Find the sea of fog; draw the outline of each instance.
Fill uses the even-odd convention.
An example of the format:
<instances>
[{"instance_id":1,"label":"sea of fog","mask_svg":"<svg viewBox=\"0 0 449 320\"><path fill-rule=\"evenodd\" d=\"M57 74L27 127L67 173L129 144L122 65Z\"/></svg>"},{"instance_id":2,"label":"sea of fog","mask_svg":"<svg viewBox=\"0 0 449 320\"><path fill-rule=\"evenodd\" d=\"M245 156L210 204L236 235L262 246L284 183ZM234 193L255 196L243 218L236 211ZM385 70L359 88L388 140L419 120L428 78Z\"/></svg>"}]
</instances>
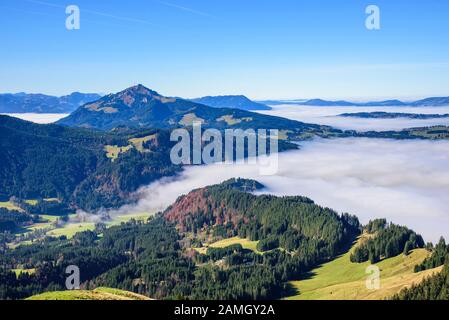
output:
<instances>
[{"instance_id":1,"label":"sea of fog","mask_svg":"<svg viewBox=\"0 0 449 320\"><path fill-rule=\"evenodd\" d=\"M433 119L409 119L405 118L387 119L373 119L346 117L339 117L338 115L345 113L372 112L380 111L385 112L403 113L424 114L449 114L449 106L441 107L343 107L287 105L281 105L279 106L272 106L273 109L268 111L260 111L260 113L270 115L283 117L308 123L327 125L344 130L370 131L401 130L407 128L431 126L438 125L449 125L449 118Z\"/></svg>"},{"instance_id":2,"label":"sea of fog","mask_svg":"<svg viewBox=\"0 0 449 320\"><path fill-rule=\"evenodd\" d=\"M35 123L44 124L52 123L57 121L69 115L67 114L51 114L25 113L15 113L13 114L4 114L2 115L6 115L24 120L30 121Z\"/></svg>"},{"instance_id":3,"label":"sea of fog","mask_svg":"<svg viewBox=\"0 0 449 320\"><path fill-rule=\"evenodd\" d=\"M336 210L341 213L346 212L357 215L364 224L374 218L386 218L393 222L409 226L419 232L429 241L435 241L442 235L449 239L449 141L434 141L414 140L406 141L381 139L350 138L327 140L319 139L302 143L300 150L279 154L279 169L277 174L272 176L260 176L258 167L250 165L219 165L187 167L179 177L163 179L139 190L141 199L136 205L126 206L110 214L119 214L141 212L154 212L165 209L181 195L187 193L193 189L221 182L234 177L252 178L262 182L267 188L262 192L278 195L303 195L309 197L319 204ZM332 115L348 112L375 111L385 111L414 113L449 113L449 108L375 108L305 107L281 106L268 113L309 122L328 124L347 129L389 129L428 124L427 120L410 120L402 119L380 120L368 120L332 117ZM65 115L27 115L21 117L36 122L51 122ZM444 124L440 118L434 124Z\"/></svg>"},{"instance_id":4,"label":"sea of fog","mask_svg":"<svg viewBox=\"0 0 449 320\"><path fill-rule=\"evenodd\" d=\"M232 177L252 178L262 182L267 188L262 192L277 195L301 195L308 196L320 205L332 208L340 212L355 214L365 223L374 218L387 218L393 222L409 226L419 232L429 241L436 241L442 234L449 239L449 141L402 141L360 138L320 140L303 143L301 150L279 154L279 172L273 176L260 176L258 168L252 165L214 165L198 167L189 167L176 179L164 179L141 189L142 200L135 206L121 208L120 213L162 210L175 201L178 196L187 193L193 189L221 182Z\"/></svg>"}]
</instances>

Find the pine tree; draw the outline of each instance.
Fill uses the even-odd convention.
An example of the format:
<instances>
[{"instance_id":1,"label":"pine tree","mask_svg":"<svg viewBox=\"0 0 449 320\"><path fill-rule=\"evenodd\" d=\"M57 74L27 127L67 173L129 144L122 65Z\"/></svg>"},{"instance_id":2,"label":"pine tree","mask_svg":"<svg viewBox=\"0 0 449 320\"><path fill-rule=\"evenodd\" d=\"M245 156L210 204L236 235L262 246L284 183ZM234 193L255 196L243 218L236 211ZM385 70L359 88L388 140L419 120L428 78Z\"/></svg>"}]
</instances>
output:
<instances>
[{"instance_id":1,"label":"pine tree","mask_svg":"<svg viewBox=\"0 0 449 320\"><path fill-rule=\"evenodd\" d=\"M412 241L410 241L410 240L406 242L406 244L404 248L404 252L403 252L405 256L408 256L413 249L414 249L414 245Z\"/></svg>"},{"instance_id":2,"label":"pine tree","mask_svg":"<svg viewBox=\"0 0 449 320\"><path fill-rule=\"evenodd\" d=\"M385 258L388 258L386 259L393 257L395 254L395 247L393 241L390 240L387 244L385 248Z\"/></svg>"}]
</instances>

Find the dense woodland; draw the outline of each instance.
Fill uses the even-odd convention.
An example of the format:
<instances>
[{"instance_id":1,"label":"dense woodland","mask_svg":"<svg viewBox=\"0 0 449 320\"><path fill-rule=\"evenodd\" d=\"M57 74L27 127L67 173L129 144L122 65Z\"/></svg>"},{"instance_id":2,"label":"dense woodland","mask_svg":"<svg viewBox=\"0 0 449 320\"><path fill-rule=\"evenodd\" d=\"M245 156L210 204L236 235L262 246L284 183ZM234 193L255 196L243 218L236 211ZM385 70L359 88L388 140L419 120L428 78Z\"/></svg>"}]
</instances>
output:
<instances>
[{"instance_id":1,"label":"dense woodland","mask_svg":"<svg viewBox=\"0 0 449 320\"><path fill-rule=\"evenodd\" d=\"M73 111L81 105L88 102L94 101L100 98L99 94L94 94L74 92L69 95L59 97L40 94L31 94L21 93L13 94L9 93L5 94L0 94L0 113L69 113Z\"/></svg>"},{"instance_id":2,"label":"dense woodland","mask_svg":"<svg viewBox=\"0 0 449 320\"><path fill-rule=\"evenodd\" d=\"M427 258L419 265L415 266L415 272L419 272L425 270L432 269L441 266L447 262L449 262L449 245L446 245L445 239L441 238L438 243L434 246L428 243L427 248L432 251L432 255Z\"/></svg>"},{"instance_id":3,"label":"dense woodland","mask_svg":"<svg viewBox=\"0 0 449 320\"><path fill-rule=\"evenodd\" d=\"M422 237L411 230L403 226L399 226L391 223L389 225L385 219L371 221L366 227L365 231L373 235L373 236L356 248L350 257L351 261L359 263L369 261L374 264L378 262L382 259L387 259L398 255L402 253L406 255L414 249L424 247L424 241Z\"/></svg>"},{"instance_id":4,"label":"dense woodland","mask_svg":"<svg viewBox=\"0 0 449 320\"><path fill-rule=\"evenodd\" d=\"M108 229L100 239L97 234L90 232L79 233L72 240L56 239L20 248L1 257L0 288L0 299L21 299L44 291L63 290L65 281L65 268L69 265L79 266L84 287L105 286L126 289L161 299L199 298L208 299L243 298L259 299L277 296L285 289L283 284L276 279L269 267L271 259L261 259L260 264L240 266L226 270L212 265L197 269L194 260L185 256L179 245L180 237L175 228L165 221L161 216L145 224L132 222ZM23 272L18 278L9 268L19 265L25 268L36 268L36 273L29 275Z\"/></svg>"},{"instance_id":5,"label":"dense woodland","mask_svg":"<svg viewBox=\"0 0 449 320\"><path fill-rule=\"evenodd\" d=\"M7 199L13 196L18 199L58 198L68 208L80 208L86 210L117 207L131 201L130 194L139 187L162 177L176 174L180 168L171 164L169 156L171 145L168 131L146 130L135 131L123 128L107 133L99 132L92 130L67 128L56 125L40 125L5 116L0 116L0 164L0 198ZM129 146L129 139L142 137L154 134L158 137L153 145L147 145L145 152L140 152L134 148L122 154L114 161L107 157L105 146ZM63 209L58 213L63 215Z\"/></svg>"},{"instance_id":6,"label":"dense woodland","mask_svg":"<svg viewBox=\"0 0 449 320\"><path fill-rule=\"evenodd\" d=\"M33 223L33 218L29 215L23 212L15 210L9 210L4 208L0 208L0 233L7 232L13 232L17 230L20 226L26 223Z\"/></svg>"},{"instance_id":7,"label":"dense woodland","mask_svg":"<svg viewBox=\"0 0 449 320\"><path fill-rule=\"evenodd\" d=\"M1 274L0 299L20 299L45 291L64 289L66 265L76 265L80 267L83 286L87 288L105 286L129 290L160 299L264 299L282 297L289 289L286 281L298 278L319 263L333 258L352 242L359 232L358 219L347 215L339 216L335 212L316 206L310 199L297 197L283 198L255 196L240 190L259 186L256 182L234 181L206 189L221 201L235 201L233 207L228 203L229 210L248 208L253 214L236 218L234 228L224 222L223 229L226 233L246 235L253 239L277 239L278 248L268 240L262 251L269 250L263 255L244 249L239 245L218 249L209 248L205 254L196 253L186 241L189 232L183 231L163 213L145 223L133 221L116 227L79 233L73 239L53 238L27 246L21 246L14 250L7 250L0 258ZM209 222L212 212L205 212L202 225L196 224L199 239L207 229L213 234ZM17 278L10 269L37 269L34 274L23 274ZM247 226L237 221L251 219ZM182 212L188 220L188 212ZM254 231L257 225L262 231ZM212 236L218 239L222 236Z\"/></svg>"},{"instance_id":8,"label":"dense woodland","mask_svg":"<svg viewBox=\"0 0 449 320\"><path fill-rule=\"evenodd\" d=\"M65 289L66 266L77 265L81 271L82 288L91 289L101 286L123 289L159 299L275 299L286 295L291 291L287 281L301 278L320 263L333 259L351 245L362 229L357 219L349 215L339 215L331 210L317 206L310 199L302 197L290 197L256 196L248 192L263 188L260 184L251 180L233 179L222 184L196 190L180 198L164 212L145 222L132 221L107 229L98 225L97 230L78 233L71 239L48 237L44 240L12 250L6 249L0 256L0 299L22 299L38 293ZM417 247L422 245L420 236L405 228L391 224L382 219L370 222L364 229L375 235L367 247L383 252L391 241L404 244L402 250L407 247L406 243L415 241ZM438 298L447 297L447 266L444 272L395 297L409 299L427 297ZM205 240L214 241L231 236L246 237L251 240L259 240L257 248L262 254L244 248L239 244L221 248L209 248L202 254L191 248L201 247ZM426 269L434 266L447 248L443 240L434 247L427 245L434 252L423 264ZM36 270L29 274L25 272L17 276L11 269Z\"/></svg>"}]
</instances>

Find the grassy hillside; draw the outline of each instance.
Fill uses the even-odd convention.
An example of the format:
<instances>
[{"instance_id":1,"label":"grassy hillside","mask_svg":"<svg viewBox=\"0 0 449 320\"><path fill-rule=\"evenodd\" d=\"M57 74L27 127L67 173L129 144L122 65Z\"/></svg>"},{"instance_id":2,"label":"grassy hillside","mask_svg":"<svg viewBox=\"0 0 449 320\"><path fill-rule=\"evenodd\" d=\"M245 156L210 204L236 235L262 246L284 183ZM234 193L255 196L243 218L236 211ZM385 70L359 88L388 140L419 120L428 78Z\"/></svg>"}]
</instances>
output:
<instances>
[{"instance_id":1,"label":"grassy hillside","mask_svg":"<svg viewBox=\"0 0 449 320\"><path fill-rule=\"evenodd\" d=\"M94 290L77 290L63 291L49 292L27 298L26 300L153 300L143 295L136 294L132 292L109 288L98 288Z\"/></svg>"},{"instance_id":2,"label":"grassy hillside","mask_svg":"<svg viewBox=\"0 0 449 320\"><path fill-rule=\"evenodd\" d=\"M68 238L72 238L76 233L91 230L92 232L95 228L95 223L91 222L83 222L79 223L73 223L67 224L63 227L52 230L47 233L48 235L56 237L62 236L66 236Z\"/></svg>"},{"instance_id":3,"label":"grassy hillside","mask_svg":"<svg viewBox=\"0 0 449 320\"><path fill-rule=\"evenodd\" d=\"M350 263L350 256L351 252L361 241L365 240L364 235L350 251L334 260L319 267L311 271L310 278L303 280L290 282L293 288L297 291L296 295L286 298L293 300L362 300L383 299L391 296L398 292L405 287L409 287L414 283L419 283L425 278L436 272L442 271L438 268L418 273L414 273L413 269L415 265L421 263L429 254L428 250L422 249L414 250L410 255L406 256L402 255L382 261L376 264L380 269L381 288L378 290L370 290L366 288L366 280L368 276L365 271L370 264L369 262L361 263Z\"/></svg>"},{"instance_id":4,"label":"grassy hillside","mask_svg":"<svg viewBox=\"0 0 449 320\"><path fill-rule=\"evenodd\" d=\"M23 209L22 209L11 202L9 201L5 202L0 202L0 208L4 208L11 211L16 211L23 212Z\"/></svg>"},{"instance_id":5,"label":"grassy hillside","mask_svg":"<svg viewBox=\"0 0 449 320\"><path fill-rule=\"evenodd\" d=\"M15 236L25 236L7 244L10 249L14 249L21 245L30 245L34 242L30 240L26 236L31 233L37 231L41 232L41 236L34 239L35 240L43 239L46 236L58 237L65 236L69 239L73 238L76 233L95 230L95 222L67 223L57 227L54 223L60 217L47 215L40 215L38 216L47 222L34 223L28 226L19 229ZM154 214L152 213L145 213L138 213L113 216L111 220L105 222L106 226L109 227L115 226L131 221L129 220L144 221ZM77 215L71 215L74 219Z\"/></svg>"},{"instance_id":6,"label":"grassy hillside","mask_svg":"<svg viewBox=\"0 0 449 320\"><path fill-rule=\"evenodd\" d=\"M68 223L61 227L56 228L46 233L48 235L57 237L61 236L65 236L70 239L77 233L86 231L91 230L91 231L95 230L95 222L81 222L79 223ZM136 213L134 214L122 215L114 216L110 221L106 221L105 223L107 227L119 225L122 223L125 223L133 219L139 221L144 221L150 217L152 213Z\"/></svg>"},{"instance_id":7,"label":"grassy hillside","mask_svg":"<svg viewBox=\"0 0 449 320\"><path fill-rule=\"evenodd\" d=\"M34 274L36 270L37 269L33 268L31 269L13 269L12 271L15 273L17 277L21 274L23 273L28 274Z\"/></svg>"},{"instance_id":8,"label":"grassy hillside","mask_svg":"<svg viewBox=\"0 0 449 320\"><path fill-rule=\"evenodd\" d=\"M208 248L225 248L236 244L240 244L244 249L247 249L257 253L261 253L257 250L257 245L259 241L252 241L248 239L243 239L238 237L234 237L215 242L209 245L205 245L204 247L200 248L198 248L194 249L200 253L205 254L206 254Z\"/></svg>"}]
</instances>

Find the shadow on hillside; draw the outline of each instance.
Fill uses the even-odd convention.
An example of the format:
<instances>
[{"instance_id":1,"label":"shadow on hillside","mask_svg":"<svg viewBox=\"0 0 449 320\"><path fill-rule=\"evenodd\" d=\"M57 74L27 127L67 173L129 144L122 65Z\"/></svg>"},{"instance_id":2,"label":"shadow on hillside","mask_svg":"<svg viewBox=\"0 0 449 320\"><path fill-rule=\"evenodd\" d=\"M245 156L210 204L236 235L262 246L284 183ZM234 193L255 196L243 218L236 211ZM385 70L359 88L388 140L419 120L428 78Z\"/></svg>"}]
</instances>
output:
<instances>
[{"instance_id":1,"label":"shadow on hillside","mask_svg":"<svg viewBox=\"0 0 449 320\"><path fill-rule=\"evenodd\" d=\"M331 259L329 259L314 267L313 269L316 269L321 267L325 264L336 259L340 258L349 252L353 246L357 243L358 239L358 236L351 241L349 241L343 246L338 255ZM296 288L289 282L287 285L287 291L286 289L287 294L286 297L296 296L301 294L300 289ZM294 281L301 281L308 280L313 278L318 274L312 270L309 271L304 273L297 279L293 280Z\"/></svg>"}]
</instances>

